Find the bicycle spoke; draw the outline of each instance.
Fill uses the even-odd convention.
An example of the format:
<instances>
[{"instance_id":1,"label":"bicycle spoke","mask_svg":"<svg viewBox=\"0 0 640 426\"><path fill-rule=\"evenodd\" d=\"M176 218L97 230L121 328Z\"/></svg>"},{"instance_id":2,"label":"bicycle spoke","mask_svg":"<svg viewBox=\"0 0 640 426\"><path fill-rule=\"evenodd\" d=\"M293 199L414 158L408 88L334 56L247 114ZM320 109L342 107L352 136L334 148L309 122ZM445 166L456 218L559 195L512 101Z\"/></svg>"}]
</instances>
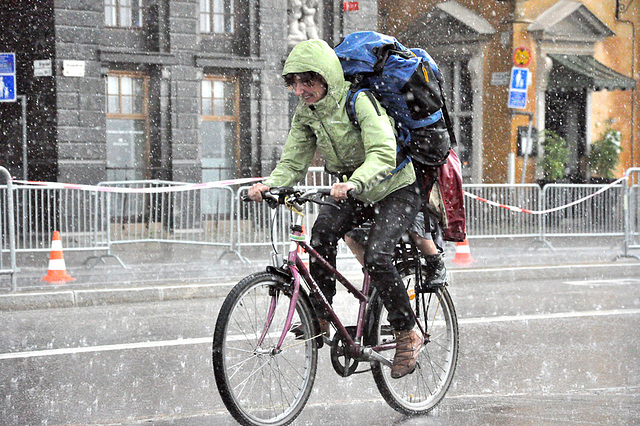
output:
<instances>
[{"instance_id":1,"label":"bicycle spoke","mask_svg":"<svg viewBox=\"0 0 640 426\"><path fill-rule=\"evenodd\" d=\"M443 398L452 380L457 358L457 325L454 309L445 287L417 294L414 307L420 325L419 329L428 337L420 351L414 372L400 379L391 378L390 369L377 362L372 365L375 382L384 398L395 410L408 415L428 412ZM386 310L380 300L378 300L379 313L373 329L377 331L375 344L379 345L384 341L392 341ZM413 285L421 280L415 278L411 270L405 267L398 269L409 274L402 278L410 291Z\"/></svg>"},{"instance_id":2,"label":"bicycle spoke","mask_svg":"<svg viewBox=\"0 0 640 426\"><path fill-rule=\"evenodd\" d=\"M223 401L231 413L239 422L259 425L288 423L298 415L309 397L314 380L317 362L317 348L313 339L295 340L294 334L285 329L291 299L275 288L285 284L281 277L264 272L252 275L239 283L230 293L220 311L214 339L214 370ZM311 309L305 299L299 298L291 321L300 323L307 335L313 327ZM276 344L286 332L282 347L276 350Z\"/></svg>"},{"instance_id":3,"label":"bicycle spoke","mask_svg":"<svg viewBox=\"0 0 640 426\"><path fill-rule=\"evenodd\" d=\"M264 364L258 367L253 369L254 373L251 374L241 381L234 386L234 390L237 390L237 394L239 398L241 398L245 389L247 384L253 376L253 375L257 373L261 370L264 365ZM256 357L256 362L260 361Z\"/></svg>"}]
</instances>

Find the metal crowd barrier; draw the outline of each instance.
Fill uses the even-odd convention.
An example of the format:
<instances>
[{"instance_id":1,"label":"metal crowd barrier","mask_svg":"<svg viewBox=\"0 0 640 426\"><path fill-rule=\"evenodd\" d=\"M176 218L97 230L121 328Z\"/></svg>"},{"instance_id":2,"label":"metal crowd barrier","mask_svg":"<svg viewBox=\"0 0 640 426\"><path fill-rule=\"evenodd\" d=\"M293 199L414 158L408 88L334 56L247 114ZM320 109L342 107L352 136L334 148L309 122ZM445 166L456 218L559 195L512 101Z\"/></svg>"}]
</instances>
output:
<instances>
[{"instance_id":1,"label":"metal crowd barrier","mask_svg":"<svg viewBox=\"0 0 640 426\"><path fill-rule=\"evenodd\" d=\"M221 254L232 253L239 255L235 247L235 229L233 225L236 215L235 193L231 187L190 188L178 191L167 191L166 187L185 186L190 184L179 182L154 180L152 181L135 181L103 182L98 185L104 187L138 189L151 189L151 192L105 192L108 228L109 245L146 242L196 244L222 247L227 250Z\"/></svg>"},{"instance_id":2,"label":"metal crowd barrier","mask_svg":"<svg viewBox=\"0 0 640 426\"><path fill-rule=\"evenodd\" d=\"M465 208L468 239L485 237L498 238L529 237L539 237L540 224L540 218L533 215L501 208L490 206L465 196ZM529 210L539 210L542 206L540 186L535 184L464 184L463 189L468 192L490 201L504 205L515 206Z\"/></svg>"},{"instance_id":3,"label":"metal crowd barrier","mask_svg":"<svg viewBox=\"0 0 640 426\"><path fill-rule=\"evenodd\" d=\"M611 187L607 190L571 207L544 215L543 236L624 236L624 181ZM543 208L548 209L569 204L573 201L589 196L605 185L581 184L546 184L542 190Z\"/></svg>"},{"instance_id":4,"label":"metal crowd barrier","mask_svg":"<svg viewBox=\"0 0 640 426\"><path fill-rule=\"evenodd\" d=\"M15 257L17 252L49 252L52 232L59 229L64 250L91 251L102 256L112 256L112 245L144 242L194 244L214 246L224 249L221 256L231 252L246 261L243 253L251 248L264 248L274 244L280 253L285 253L288 247L288 212L281 211L276 218L265 203L246 203L239 201L248 188L204 187L180 182L160 181L140 181L106 182L99 184L99 190L77 188L72 185L29 185L19 182L13 183L7 170L0 167L7 183L0 187L0 244L2 251L0 258L0 274L11 274L13 290L17 270ZM592 197L588 197L603 185L548 184L543 189L534 184L501 184L464 185L464 190L477 196L482 200L465 197L469 238L501 238L534 237L548 244L547 237L588 236L624 236L626 257L631 250L640 248L640 167L626 171L624 181ZM304 185L328 187L335 180L323 172L322 168L311 168ZM523 209L538 212L565 205L583 197L584 200L570 207L543 214L535 214L489 205L485 200L504 206L516 206ZM318 206L306 203L306 231L310 232ZM349 256L348 248L342 243L338 256ZM176 185L189 187L175 191ZM122 193L122 188L132 189Z\"/></svg>"},{"instance_id":5,"label":"metal crowd barrier","mask_svg":"<svg viewBox=\"0 0 640 426\"><path fill-rule=\"evenodd\" d=\"M631 254L629 250L636 250L640 249L640 168L630 168L625 172L626 181L624 197L624 206L626 213L624 220L625 225L624 252L620 257L633 257L640 260L640 256L635 254Z\"/></svg>"},{"instance_id":6,"label":"metal crowd barrier","mask_svg":"<svg viewBox=\"0 0 640 426\"><path fill-rule=\"evenodd\" d=\"M0 173L5 181L5 186L0 187L0 201L3 207L0 211L0 275L10 275L11 281L11 291L17 290L17 279L16 275L18 271L16 260L16 244L15 239L16 237L14 217L12 213L14 210L14 192L12 182L12 177L6 168L0 166ZM6 251L9 255L9 264L8 268L5 266L4 255Z\"/></svg>"},{"instance_id":7,"label":"metal crowd barrier","mask_svg":"<svg viewBox=\"0 0 640 426\"><path fill-rule=\"evenodd\" d=\"M15 184L14 189L16 228L16 252L49 252L51 247L51 240L53 231L60 231L62 246L69 251L100 250L108 250L107 222L106 217L104 194L65 188L53 188Z\"/></svg>"}]
</instances>

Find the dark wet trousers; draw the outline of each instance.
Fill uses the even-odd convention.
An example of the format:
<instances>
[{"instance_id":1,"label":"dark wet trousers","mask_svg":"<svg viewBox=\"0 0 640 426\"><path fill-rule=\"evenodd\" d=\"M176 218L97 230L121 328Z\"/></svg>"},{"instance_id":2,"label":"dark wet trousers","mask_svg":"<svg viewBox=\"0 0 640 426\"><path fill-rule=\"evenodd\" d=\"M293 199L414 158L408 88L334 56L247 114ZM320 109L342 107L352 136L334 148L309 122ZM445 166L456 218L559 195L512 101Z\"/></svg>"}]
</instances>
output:
<instances>
[{"instance_id":1,"label":"dark wet trousers","mask_svg":"<svg viewBox=\"0 0 640 426\"><path fill-rule=\"evenodd\" d=\"M394 330L409 330L414 327L415 322L407 292L399 275L393 264L393 258L395 246L415 217L422 203L419 187L415 183L407 187L397 190L375 204L367 206L362 202L351 199L335 203L338 207L322 206L313 227L310 244L335 268L338 241L347 232L366 221L372 222L364 258L365 267L369 273L373 287L378 291L388 312L388 319ZM327 299L331 304L336 291L335 279L311 258L310 267L311 275L318 284ZM319 303L312 298L313 303L320 317L326 317L326 313Z\"/></svg>"}]
</instances>

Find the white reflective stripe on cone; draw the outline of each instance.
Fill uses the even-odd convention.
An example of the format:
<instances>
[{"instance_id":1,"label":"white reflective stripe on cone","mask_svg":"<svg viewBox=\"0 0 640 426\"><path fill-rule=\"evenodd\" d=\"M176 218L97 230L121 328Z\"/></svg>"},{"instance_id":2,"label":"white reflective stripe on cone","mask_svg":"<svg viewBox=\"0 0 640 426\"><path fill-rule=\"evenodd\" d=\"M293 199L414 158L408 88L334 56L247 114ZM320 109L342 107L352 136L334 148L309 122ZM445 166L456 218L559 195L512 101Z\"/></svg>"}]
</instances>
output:
<instances>
[{"instance_id":1,"label":"white reflective stripe on cone","mask_svg":"<svg viewBox=\"0 0 640 426\"><path fill-rule=\"evenodd\" d=\"M66 270L65 263L64 259L50 259L48 269L51 270Z\"/></svg>"},{"instance_id":2,"label":"white reflective stripe on cone","mask_svg":"<svg viewBox=\"0 0 640 426\"><path fill-rule=\"evenodd\" d=\"M458 245L456 251L458 253L470 253L470 248L468 244L463 244L465 245Z\"/></svg>"}]
</instances>

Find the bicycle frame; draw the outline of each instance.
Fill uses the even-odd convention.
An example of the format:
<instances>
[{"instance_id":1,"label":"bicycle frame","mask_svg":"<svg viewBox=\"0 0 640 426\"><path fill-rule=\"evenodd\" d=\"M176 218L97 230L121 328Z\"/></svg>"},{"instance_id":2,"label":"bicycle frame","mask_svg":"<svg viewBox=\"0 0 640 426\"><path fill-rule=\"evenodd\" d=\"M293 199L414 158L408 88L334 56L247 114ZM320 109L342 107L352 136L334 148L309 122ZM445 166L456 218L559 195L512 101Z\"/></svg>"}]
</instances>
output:
<instances>
[{"instance_id":1,"label":"bicycle frame","mask_svg":"<svg viewBox=\"0 0 640 426\"><path fill-rule=\"evenodd\" d=\"M289 424L299 415L310 396L318 367L318 350L325 343L330 350L332 368L342 377L370 371L381 395L392 408L406 415L425 414L441 401L451 383L458 354L458 331L455 310L445 286L427 284L423 286L420 254L409 240L399 242L395 249L393 261L404 286L415 291L415 297L410 291L411 311L422 333L422 345L416 356L415 372L397 381L393 375L393 357L398 333L394 333L382 300L375 288L369 274L365 272L361 289L357 288L306 241L301 224L305 202L330 205L316 196L330 196L326 189L320 188L304 191L291 187L279 187L270 191L265 199L270 207L285 206L289 208L289 248L282 253L274 250L274 263L264 271L247 276L232 289L221 308L214 334L212 354L217 386L223 401L235 419L244 424ZM356 306L349 302L348 322L342 322L338 315L322 292L322 286L311 277L308 264L302 260L302 248L308 253L315 269L320 268L337 281L358 301L357 324L352 324ZM319 324L317 313L324 313L336 330L331 340L323 332L325 323ZM359 363L367 363L369 368L359 369Z\"/></svg>"},{"instance_id":2,"label":"bicycle frame","mask_svg":"<svg viewBox=\"0 0 640 426\"><path fill-rule=\"evenodd\" d=\"M350 351L350 356L355 357L359 356L363 350L362 340L364 331L366 309L369 301L370 279L366 270L364 276L362 290L359 290L335 268L331 265L314 249L306 243L299 217L295 224L290 225L290 248L285 264L289 266L293 279L292 295L284 328L274 351L280 351L286 336L289 331L300 291L301 279L306 282L311 292L317 296L328 313L338 333L346 343ZM304 264L298 253L298 247L301 247L327 271L333 275L359 302L355 339L352 337L328 301ZM271 302L265 327L259 340L260 344L266 336L272 321L276 305L276 296L274 295ZM395 349L395 343L390 343L369 348L368 355L373 356L380 351ZM389 361L381 357L375 357L380 361L389 364Z\"/></svg>"},{"instance_id":3,"label":"bicycle frame","mask_svg":"<svg viewBox=\"0 0 640 426\"><path fill-rule=\"evenodd\" d=\"M307 283L312 293L318 296L329 315L338 333L346 343L351 357L358 357L365 348L362 344L362 340L364 333L365 317L370 294L370 278L368 272L364 270L364 276L362 290L360 291L335 268L331 265L314 249L307 244L300 228L296 229L292 224L290 238L291 242L287 265L296 265L290 269L294 278L294 293L291 302L285 330L288 330L295 306L294 300L296 300L299 293L300 277ZM317 284L310 275L309 271L298 254L298 247L301 247L327 271L331 273L347 290L354 298L358 299L359 303L355 339L350 334L327 300ZM382 351L395 349L396 343L389 343L368 348L367 355L374 357L378 360L386 363L391 366L387 359L374 356ZM417 324L422 333L426 336L426 331L418 320L415 312L413 312ZM286 333L282 334L278 347L282 342Z\"/></svg>"},{"instance_id":4,"label":"bicycle frame","mask_svg":"<svg viewBox=\"0 0 640 426\"><path fill-rule=\"evenodd\" d=\"M391 366L390 361L377 354L380 352L395 349L395 342L366 348L362 344L364 332L365 317L370 295L370 278L368 272L364 271L362 290L358 290L355 286L313 248L307 244L301 224L303 215L299 213L291 225L289 237L290 245L287 259L284 263L291 272L293 279L292 293L284 328L276 346L273 351L277 352L281 350L286 336L290 329L300 291L301 281L305 281L311 293L315 295L329 315L333 324L349 350L349 356L358 358L366 349L366 355ZM351 295L359 301L355 339L348 331L324 295L300 257L298 252L299 246L307 253L339 282L344 286ZM270 329L277 302L275 294L272 298L264 329L259 340L260 345ZM412 312L423 335L426 335L426 331L418 320L416 312Z\"/></svg>"}]
</instances>

